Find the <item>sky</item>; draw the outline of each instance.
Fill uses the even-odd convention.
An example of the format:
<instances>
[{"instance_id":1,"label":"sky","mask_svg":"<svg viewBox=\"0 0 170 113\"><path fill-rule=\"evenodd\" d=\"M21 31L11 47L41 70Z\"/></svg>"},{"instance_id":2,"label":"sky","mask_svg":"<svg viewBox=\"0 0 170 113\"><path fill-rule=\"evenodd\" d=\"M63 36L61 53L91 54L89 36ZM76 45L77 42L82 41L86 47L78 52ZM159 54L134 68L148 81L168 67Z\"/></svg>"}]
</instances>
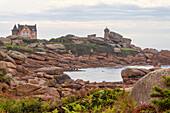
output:
<instances>
[{"instance_id":1,"label":"sky","mask_svg":"<svg viewBox=\"0 0 170 113\"><path fill-rule=\"evenodd\" d=\"M11 30L15 24L23 24L32 25L37 24L38 34L38 39L46 39L55 38L69 34L73 34L77 36L86 36L90 34L97 34L97 36L103 37L104 32L103 30L107 27L112 31L116 32L122 35L126 38L132 39L132 43L140 47L145 48L155 48L159 50L164 49L170 50L170 0L0 0L0 37L4 37L11 34Z\"/></svg>"}]
</instances>

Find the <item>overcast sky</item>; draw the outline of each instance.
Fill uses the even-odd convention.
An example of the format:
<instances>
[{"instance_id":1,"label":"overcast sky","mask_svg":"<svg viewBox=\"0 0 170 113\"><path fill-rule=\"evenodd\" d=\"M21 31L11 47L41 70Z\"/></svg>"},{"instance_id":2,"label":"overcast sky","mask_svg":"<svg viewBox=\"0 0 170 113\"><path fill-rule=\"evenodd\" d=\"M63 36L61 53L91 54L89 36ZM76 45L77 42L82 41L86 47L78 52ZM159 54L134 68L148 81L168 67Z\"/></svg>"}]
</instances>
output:
<instances>
[{"instance_id":1,"label":"overcast sky","mask_svg":"<svg viewBox=\"0 0 170 113\"><path fill-rule=\"evenodd\" d=\"M38 38L47 39L59 37L63 35L70 34L74 34L78 36L86 36L89 34L97 34L97 36L103 36L103 30L106 26L112 31L119 33L125 37L132 39L132 43L143 48L149 47L159 49L166 49L170 50L170 0L0 0L0 36L6 36L11 34L11 30L14 24L37 24L38 28Z\"/></svg>"}]
</instances>

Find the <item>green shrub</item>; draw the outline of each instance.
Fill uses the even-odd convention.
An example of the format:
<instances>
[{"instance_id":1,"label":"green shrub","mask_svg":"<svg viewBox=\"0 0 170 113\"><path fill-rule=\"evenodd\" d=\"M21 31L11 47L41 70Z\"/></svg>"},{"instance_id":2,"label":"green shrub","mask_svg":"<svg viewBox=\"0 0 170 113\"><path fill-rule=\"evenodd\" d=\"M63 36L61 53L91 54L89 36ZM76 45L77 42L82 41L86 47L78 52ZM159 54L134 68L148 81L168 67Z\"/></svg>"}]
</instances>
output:
<instances>
[{"instance_id":1,"label":"green shrub","mask_svg":"<svg viewBox=\"0 0 170 113\"><path fill-rule=\"evenodd\" d=\"M150 105L144 105L146 104L142 105L138 107L135 109L135 113L156 113L156 111L155 107L149 104Z\"/></svg>"},{"instance_id":2,"label":"green shrub","mask_svg":"<svg viewBox=\"0 0 170 113\"><path fill-rule=\"evenodd\" d=\"M4 99L0 99L0 113L6 112L7 113L35 113L50 112L56 113L58 112L56 108L56 105L52 103L48 104L47 103L43 103L40 99L30 99L16 100Z\"/></svg>"},{"instance_id":3,"label":"green shrub","mask_svg":"<svg viewBox=\"0 0 170 113\"><path fill-rule=\"evenodd\" d=\"M126 93L122 90L116 88L116 89L113 90L109 89L105 89L101 90L95 89L88 92L86 92L84 91L77 95L73 97L68 97L63 100L63 104L62 107L65 111L66 112L70 113L75 112L90 112L95 113L107 111L107 112L110 111L114 110L115 112L115 107L119 109L117 109L118 112L122 111L120 110L130 112L134 110L134 106L135 104L134 102L130 100L130 98L127 93ZM121 98L121 102L120 100Z\"/></svg>"},{"instance_id":4,"label":"green shrub","mask_svg":"<svg viewBox=\"0 0 170 113\"><path fill-rule=\"evenodd\" d=\"M157 100L153 100L150 102L157 106L158 110L158 111L162 112L163 111L167 111L167 113L169 109L170 111L170 90L168 89L164 89L164 90L161 88L157 86L155 86L152 88L155 92L156 90L156 93L151 93L150 96L152 97L156 97L160 98ZM165 77L165 75L163 75L162 78L166 79L164 80L164 84L167 86L170 86L170 77Z\"/></svg>"}]
</instances>

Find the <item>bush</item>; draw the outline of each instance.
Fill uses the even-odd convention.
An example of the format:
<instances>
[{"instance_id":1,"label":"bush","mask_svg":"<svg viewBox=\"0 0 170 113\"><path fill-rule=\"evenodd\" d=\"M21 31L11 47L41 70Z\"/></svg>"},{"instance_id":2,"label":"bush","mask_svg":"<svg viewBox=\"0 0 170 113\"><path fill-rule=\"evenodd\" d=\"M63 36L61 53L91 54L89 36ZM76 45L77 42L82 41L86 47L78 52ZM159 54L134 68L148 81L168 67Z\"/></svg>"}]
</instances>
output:
<instances>
[{"instance_id":1,"label":"bush","mask_svg":"<svg viewBox=\"0 0 170 113\"><path fill-rule=\"evenodd\" d=\"M168 89L164 89L164 90L161 88L157 86L155 86L154 85L153 90L157 92L155 93L151 93L150 96L152 97L156 97L160 98L157 100L153 100L150 102L157 106L158 110L156 111L160 112L167 111L167 113L169 109L170 111L170 90ZM162 78L164 78L164 85L169 86L170 86L170 77L165 77L165 75L163 75Z\"/></svg>"},{"instance_id":2,"label":"bush","mask_svg":"<svg viewBox=\"0 0 170 113\"><path fill-rule=\"evenodd\" d=\"M0 113L6 112L7 113L28 113L32 112L30 113L35 113L50 112L56 113L59 111L57 111L55 103L53 103L51 102L50 104L44 103L39 99L30 99L16 100L4 99L0 99Z\"/></svg>"},{"instance_id":3,"label":"bush","mask_svg":"<svg viewBox=\"0 0 170 113\"><path fill-rule=\"evenodd\" d=\"M126 93L122 90L116 88L116 89L113 90L109 89L105 89L101 90L95 89L88 92L86 92L84 91L79 94L78 94L74 97L68 97L63 100L62 108L66 111L65 112L71 113L72 112L90 112L95 113L109 111L115 111L115 107L117 108L116 111L119 112L121 111L126 112L132 112L134 109L134 105L135 105L134 101L131 101L130 98L127 93Z\"/></svg>"},{"instance_id":4,"label":"bush","mask_svg":"<svg viewBox=\"0 0 170 113\"><path fill-rule=\"evenodd\" d=\"M146 104L142 105L138 107L135 109L135 113L156 113L156 111L155 107L149 104L150 105L144 105Z\"/></svg>"}]
</instances>

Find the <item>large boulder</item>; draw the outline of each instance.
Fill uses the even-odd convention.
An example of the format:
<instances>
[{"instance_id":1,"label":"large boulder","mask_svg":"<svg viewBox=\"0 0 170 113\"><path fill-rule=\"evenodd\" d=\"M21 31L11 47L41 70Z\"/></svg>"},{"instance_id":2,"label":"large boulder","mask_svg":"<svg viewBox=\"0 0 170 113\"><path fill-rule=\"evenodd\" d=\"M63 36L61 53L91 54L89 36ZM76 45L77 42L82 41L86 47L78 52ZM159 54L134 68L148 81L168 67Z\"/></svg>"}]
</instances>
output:
<instances>
[{"instance_id":1,"label":"large boulder","mask_svg":"<svg viewBox=\"0 0 170 113\"><path fill-rule=\"evenodd\" d=\"M129 48L131 43L131 39L127 38L123 38L123 43L127 44L126 45L125 49L126 48Z\"/></svg>"},{"instance_id":2,"label":"large boulder","mask_svg":"<svg viewBox=\"0 0 170 113\"><path fill-rule=\"evenodd\" d=\"M37 72L45 72L46 74L55 75L63 74L63 69L59 67L42 67L44 68L40 68L34 71Z\"/></svg>"},{"instance_id":3,"label":"large boulder","mask_svg":"<svg viewBox=\"0 0 170 113\"><path fill-rule=\"evenodd\" d=\"M64 50L65 48L65 46L61 44L48 44L45 46L49 49L54 50L58 49L59 50Z\"/></svg>"},{"instance_id":4,"label":"large boulder","mask_svg":"<svg viewBox=\"0 0 170 113\"><path fill-rule=\"evenodd\" d=\"M18 60L25 63L27 58L25 55L17 51L8 51L8 53L7 54L11 57L16 60Z\"/></svg>"},{"instance_id":5,"label":"large boulder","mask_svg":"<svg viewBox=\"0 0 170 113\"><path fill-rule=\"evenodd\" d=\"M59 75L55 75L54 78L58 84L64 83L65 81L70 80L71 80L70 76L66 74L63 74Z\"/></svg>"},{"instance_id":6,"label":"large boulder","mask_svg":"<svg viewBox=\"0 0 170 113\"><path fill-rule=\"evenodd\" d=\"M44 88L38 85L30 84L21 84L23 85L18 85L20 86L16 87L16 95L20 96L24 96L35 95L44 94L46 92L46 88Z\"/></svg>"},{"instance_id":7,"label":"large boulder","mask_svg":"<svg viewBox=\"0 0 170 113\"><path fill-rule=\"evenodd\" d=\"M158 54L160 52L158 50L150 48L145 48L143 51L143 52L148 53L154 54Z\"/></svg>"},{"instance_id":8,"label":"large boulder","mask_svg":"<svg viewBox=\"0 0 170 113\"><path fill-rule=\"evenodd\" d=\"M25 43L21 40L15 39L17 40L12 40L12 45L19 45Z\"/></svg>"},{"instance_id":9,"label":"large boulder","mask_svg":"<svg viewBox=\"0 0 170 113\"><path fill-rule=\"evenodd\" d=\"M19 39L20 37L21 36L14 35L10 35L5 38L9 39L14 40L16 39Z\"/></svg>"},{"instance_id":10,"label":"large boulder","mask_svg":"<svg viewBox=\"0 0 170 113\"><path fill-rule=\"evenodd\" d=\"M158 86L162 88L163 89L168 88L166 89L170 89L170 88L164 85L163 83L164 79L160 77L163 75L170 77L170 68L166 68L168 69L162 69L151 72L146 75L140 79L139 80L134 86L130 94L130 95L137 103L137 105L148 104L149 104L152 99L150 96L151 93L155 91L151 88L154 86Z\"/></svg>"},{"instance_id":11,"label":"large boulder","mask_svg":"<svg viewBox=\"0 0 170 113\"><path fill-rule=\"evenodd\" d=\"M160 63L169 64L170 64L170 51L168 50L162 50L161 52L157 54L157 57Z\"/></svg>"},{"instance_id":12,"label":"large boulder","mask_svg":"<svg viewBox=\"0 0 170 113\"><path fill-rule=\"evenodd\" d=\"M149 70L145 69L137 68L126 68L127 69L123 69L121 72L121 75L124 83L129 84L133 84L137 82L140 78L144 76L148 73L149 73Z\"/></svg>"},{"instance_id":13,"label":"large boulder","mask_svg":"<svg viewBox=\"0 0 170 113\"><path fill-rule=\"evenodd\" d=\"M7 67L6 63L2 62L0 62L0 76L5 76L7 73Z\"/></svg>"},{"instance_id":14,"label":"large boulder","mask_svg":"<svg viewBox=\"0 0 170 113\"><path fill-rule=\"evenodd\" d=\"M4 44L11 44L11 39L7 38L0 38L0 42L2 42Z\"/></svg>"},{"instance_id":15,"label":"large boulder","mask_svg":"<svg viewBox=\"0 0 170 113\"><path fill-rule=\"evenodd\" d=\"M4 61L13 62L11 63L15 64L15 62L12 58L2 51L0 51L0 61Z\"/></svg>"},{"instance_id":16,"label":"large boulder","mask_svg":"<svg viewBox=\"0 0 170 113\"><path fill-rule=\"evenodd\" d=\"M42 61L46 60L44 59L46 58L41 55L38 55L32 54L27 58L30 58Z\"/></svg>"},{"instance_id":17,"label":"large boulder","mask_svg":"<svg viewBox=\"0 0 170 113\"><path fill-rule=\"evenodd\" d=\"M121 49L119 48L114 48L114 53L121 53Z\"/></svg>"},{"instance_id":18,"label":"large boulder","mask_svg":"<svg viewBox=\"0 0 170 113\"><path fill-rule=\"evenodd\" d=\"M120 42L124 41L123 40L123 36L119 34L114 32L110 32L109 37L111 38L109 39L117 43Z\"/></svg>"}]
</instances>

